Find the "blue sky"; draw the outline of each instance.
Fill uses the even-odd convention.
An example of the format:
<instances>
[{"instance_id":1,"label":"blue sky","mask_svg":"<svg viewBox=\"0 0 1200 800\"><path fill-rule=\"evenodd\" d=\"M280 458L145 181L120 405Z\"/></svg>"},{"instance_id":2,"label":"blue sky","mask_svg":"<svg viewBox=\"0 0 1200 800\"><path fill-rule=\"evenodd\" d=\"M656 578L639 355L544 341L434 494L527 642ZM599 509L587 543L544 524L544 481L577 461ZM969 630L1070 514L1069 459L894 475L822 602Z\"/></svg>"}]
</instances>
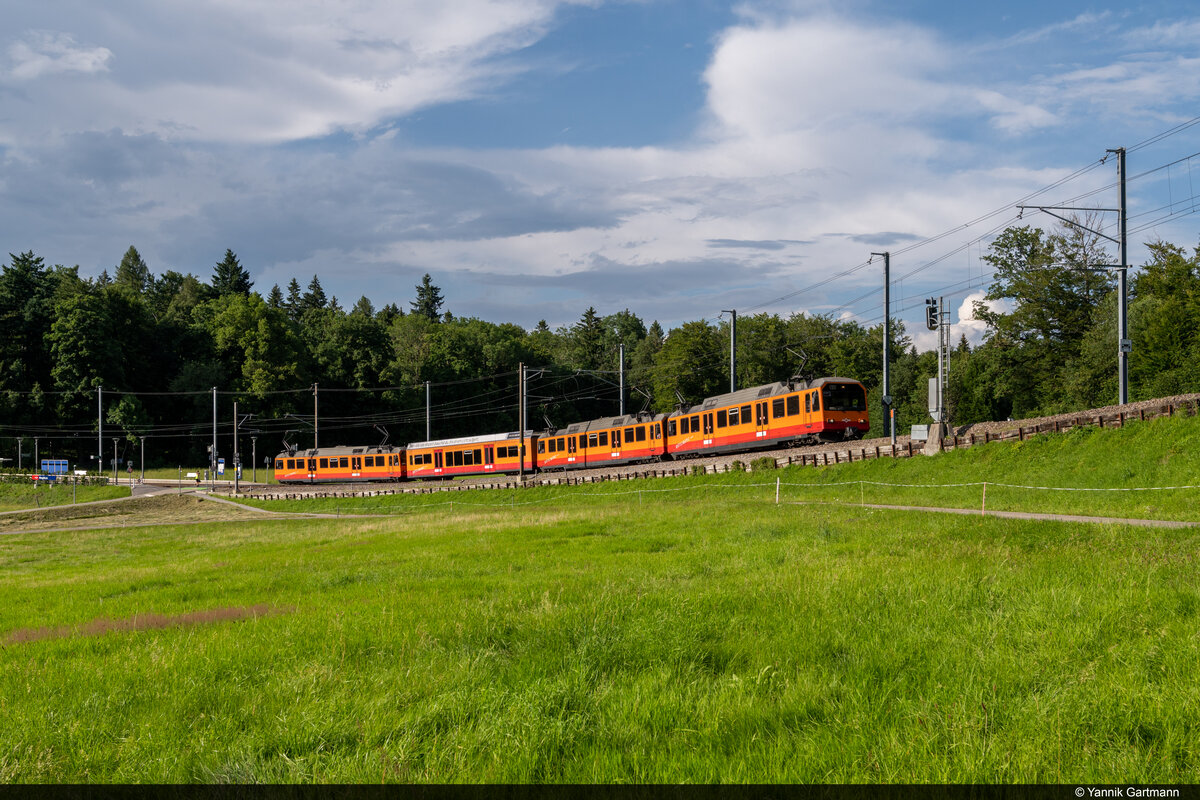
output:
<instances>
[{"instance_id":1,"label":"blue sky","mask_svg":"<svg viewBox=\"0 0 1200 800\"><path fill-rule=\"evenodd\" d=\"M406 307L423 273L430 272L454 314L522 324L570 325L591 305L604 315L626 308L667 325L717 316L720 310L829 313L870 323L878 319L881 277L877 262L827 283L880 250L892 250L896 312L923 346L922 297L944 293L962 310L988 280L979 260L991 230L1015 217L1014 202L1103 157L1106 147L1130 146L1200 115L1200 15L1191 3L1009 4L672 0L359 0L353 3L141 0L69 0L48 4L7 3L0 49L0 232L8 252L34 251L51 263L78 264L87 276L112 268L133 243L157 274L171 268L208 278L227 247L237 252L261 291L319 274L326 291L348 307L361 295ZM1190 247L1198 243L1191 160L1131 182L1131 260L1142 258L1141 242L1159 237ZM1199 125L1129 154L1132 176L1200 152ZM1112 160L1042 197L1053 204L1105 187L1116 178ZM1114 206L1116 193L1104 190L1086 202ZM979 326L956 318L964 332L977 339ZM911 247L946 230L953 236Z\"/></svg>"}]
</instances>

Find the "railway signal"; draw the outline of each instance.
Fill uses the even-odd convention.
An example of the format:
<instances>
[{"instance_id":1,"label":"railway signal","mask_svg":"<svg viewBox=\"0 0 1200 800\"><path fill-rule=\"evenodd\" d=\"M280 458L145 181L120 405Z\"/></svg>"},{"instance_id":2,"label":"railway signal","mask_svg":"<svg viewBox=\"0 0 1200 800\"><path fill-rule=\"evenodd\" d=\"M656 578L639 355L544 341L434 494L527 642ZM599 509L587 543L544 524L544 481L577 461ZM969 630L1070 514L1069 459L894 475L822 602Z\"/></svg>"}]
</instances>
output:
<instances>
[{"instance_id":1,"label":"railway signal","mask_svg":"<svg viewBox=\"0 0 1200 800\"><path fill-rule=\"evenodd\" d=\"M937 330L939 327L939 310L937 298L928 298L926 301L926 325L929 330Z\"/></svg>"}]
</instances>

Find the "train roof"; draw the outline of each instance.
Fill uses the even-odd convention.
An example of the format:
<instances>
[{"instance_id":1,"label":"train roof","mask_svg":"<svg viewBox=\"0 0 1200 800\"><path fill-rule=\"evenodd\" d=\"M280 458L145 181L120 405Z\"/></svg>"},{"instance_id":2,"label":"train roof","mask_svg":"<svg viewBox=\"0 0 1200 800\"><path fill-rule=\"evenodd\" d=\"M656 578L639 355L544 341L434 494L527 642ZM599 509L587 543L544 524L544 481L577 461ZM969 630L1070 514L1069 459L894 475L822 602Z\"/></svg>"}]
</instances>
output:
<instances>
[{"instance_id":1,"label":"train roof","mask_svg":"<svg viewBox=\"0 0 1200 800\"><path fill-rule=\"evenodd\" d=\"M298 448L288 451L281 451L276 457L289 457L293 458L298 456L307 457L349 456L354 455L391 453L401 452L405 448L395 445L373 445L357 447L347 446L324 447L302 450Z\"/></svg>"},{"instance_id":2,"label":"train roof","mask_svg":"<svg viewBox=\"0 0 1200 800\"><path fill-rule=\"evenodd\" d=\"M550 436L567 435L627 426L650 423L665 420L666 414L659 414L642 413L600 418L583 422L573 423L564 428L559 428L548 431L545 435Z\"/></svg>"},{"instance_id":3,"label":"train roof","mask_svg":"<svg viewBox=\"0 0 1200 800\"><path fill-rule=\"evenodd\" d=\"M744 389L707 398L702 403L674 412L678 414L692 414L710 410L714 408L750 403L767 398L820 387L828 383L860 383L855 379L839 377L823 377L809 381L778 382Z\"/></svg>"},{"instance_id":4,"label":"train roof","mask_svg":"<svg viewBox=\"0 0 1200 800\"><path fill-rule=\"evenodd\" d=\"M517 440L520 436L519 432L508 432L510 433L490 434L477 436L409 443L407 449L419 449L490 443ZM527 431L525 435L527 438L533 435L533 431Z\"/></svg>"}]
</instances>

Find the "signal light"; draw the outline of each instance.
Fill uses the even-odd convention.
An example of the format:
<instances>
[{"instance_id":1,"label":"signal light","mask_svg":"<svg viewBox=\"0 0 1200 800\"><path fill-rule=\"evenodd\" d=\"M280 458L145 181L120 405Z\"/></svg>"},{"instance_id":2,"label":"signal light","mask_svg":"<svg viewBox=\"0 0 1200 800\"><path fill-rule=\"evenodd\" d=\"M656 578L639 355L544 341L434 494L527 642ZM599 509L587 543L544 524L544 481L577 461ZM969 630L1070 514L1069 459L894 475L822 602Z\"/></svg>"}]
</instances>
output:
<instances>
[{"instance_id":1,"label":"signal light","mask_svg":"<svg viewBox=\"0 0 1200 800\"><path fill-rule=\"evenodd\" d=\"M926 300L926 325L929 330L937 330L939 326L938 311L937 301L931 298Z\"/></svg>"}]
</instances>

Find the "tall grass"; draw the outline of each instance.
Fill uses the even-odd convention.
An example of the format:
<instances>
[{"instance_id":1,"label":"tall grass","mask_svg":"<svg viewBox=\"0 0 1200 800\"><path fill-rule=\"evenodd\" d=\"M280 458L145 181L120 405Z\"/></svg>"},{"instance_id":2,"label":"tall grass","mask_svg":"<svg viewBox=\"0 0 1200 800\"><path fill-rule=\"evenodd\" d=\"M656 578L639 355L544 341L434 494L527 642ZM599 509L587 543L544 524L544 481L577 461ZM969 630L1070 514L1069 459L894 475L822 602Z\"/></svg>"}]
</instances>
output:
<instances>
[{"instance_id":1,"label":"tall grass","mask_svg":"<svg viewBox=\"0 0 1200 800\"><path fill-rule=\"evenodd\" d=\"M670 782L765 781L1195 782L1200 774L1200 638L1196 637L1200 532L907 513L839 505L774 503L774 472L515 492L481 492L366 500L393 503L391 517L305 520L0 536L0 781L335 781ZM1053 458L1058 467L989 447L930 459L782 473L793 491L858 491L859 476L879 474L952 482L969 469L997 478L1023 468L1032 480L1112 482L1122 469L1070 455L1077 448L1109 452L1099 437L1027 442L1026 455ZM1190 482L1195 459L1169 436L1148 480ZM1122 452L1151 453L1140 445L1117 437ZM185 625L156 627L173 615L189 615Z\"/></svg>"}]
</instances>

